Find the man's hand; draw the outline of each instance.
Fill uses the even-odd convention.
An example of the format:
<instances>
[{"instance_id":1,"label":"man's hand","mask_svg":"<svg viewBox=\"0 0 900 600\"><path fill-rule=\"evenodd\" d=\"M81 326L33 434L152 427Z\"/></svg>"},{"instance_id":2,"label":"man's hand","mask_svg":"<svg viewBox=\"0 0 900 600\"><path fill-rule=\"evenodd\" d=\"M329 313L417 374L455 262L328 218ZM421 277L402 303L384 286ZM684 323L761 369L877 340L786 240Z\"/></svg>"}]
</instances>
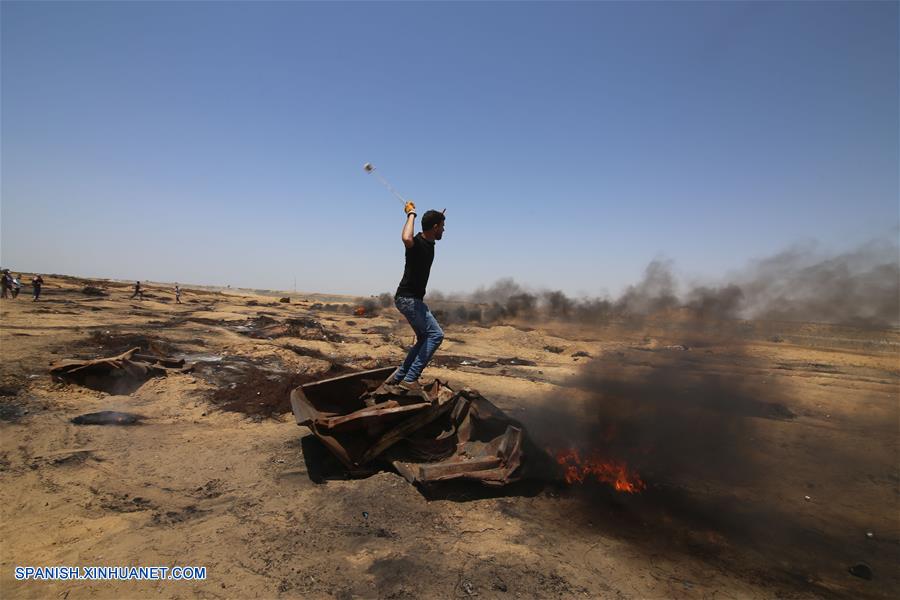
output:
<instances>
[{"instance_id":1,"label":"man's hand","mask_svg":"<svg viewBox=\"0 0 900 600\"><path fill-rule=\"evenodd\" d=\"M410 249L414 244L414 236L415 216L416 216L414 202L408 201L405 205L404 209L407 215L407 217L402 229L401 238L405 247Z\"/></svg>"}]
</instances>

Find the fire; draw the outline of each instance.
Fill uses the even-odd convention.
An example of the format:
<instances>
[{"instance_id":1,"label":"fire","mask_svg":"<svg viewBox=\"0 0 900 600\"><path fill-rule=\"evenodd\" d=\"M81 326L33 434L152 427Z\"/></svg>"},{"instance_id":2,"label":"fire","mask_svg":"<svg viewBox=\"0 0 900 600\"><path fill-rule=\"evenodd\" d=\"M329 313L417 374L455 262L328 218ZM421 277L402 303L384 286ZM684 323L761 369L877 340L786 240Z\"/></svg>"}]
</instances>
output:
<instances>
[{"instance_id":1,"label":"fire","mask_svg":"<svg viewBox=\"0 0 900 600\"><path fill-rule=\"evenodd\" d=\"M354 314L357 316L365 316L366 312L366 311L365 307L361 306L360 306L355 309Z\"/></svg>"},{"instance_id":2,"label":"fire","mask_svg":"<svg viewBox=\"0 0 900 600\"><path fill-rule=\"evenodd\" d=\"M630 471L625 463L611 459L603 459L595 453L582 459L576 449L556 452L556 460L564 469L564 477L567 484L582 483L591 477L598 481L612 485L618 491L629 493L637 493L642 491L647 487L636 472Z\"/></svg>"}]
</instances>

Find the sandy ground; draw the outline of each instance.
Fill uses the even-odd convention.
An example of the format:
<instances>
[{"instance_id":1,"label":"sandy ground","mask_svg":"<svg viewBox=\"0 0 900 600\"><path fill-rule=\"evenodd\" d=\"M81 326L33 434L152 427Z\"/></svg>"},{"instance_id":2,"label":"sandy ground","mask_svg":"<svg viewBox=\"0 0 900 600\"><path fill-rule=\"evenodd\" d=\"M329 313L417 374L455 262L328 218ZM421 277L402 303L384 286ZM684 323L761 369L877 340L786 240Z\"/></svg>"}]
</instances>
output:
<instances>
[{"instance_id":1,"label":"sandy ground","mask_svg":"<svg viewBox=\"0 0 900 600\"><path fill-rule=\"evenodd\" d=\"M539 444L589 438L598 414L597 387L614 374L621 401L652 390L672 395L671 406L638 422L678 423L678 401L716 388L706 413L727 416L653 438L681 442L665 447L648 445L636 464L648 490L632 497L597 483L571 487L554 481L528 481L497 494L464 485L424 493L389 471L361 480L310 481L300 441L308 431L295 424L285 395L291 386L337 368L360 370L397 363L411 333L394 308L361 317L311 297L295 297L289 305L268 297L187 290L180 306L167 289L150 287L145 301L130 300L127 286L108 283L109 297L86 296L78 279L48 279L43 300L33 304L27 296L0 301L2 360L0 367L0 537L0 591L4 598L164 597L459 598L735 598L808 597L893 598L900 596L900 473L898 467L900 332L755 322L692 333L661 323L595 328L572 324L448 325L440 362L425 375L475 388L514 418L524 421ZM112 394L51 380L47 366L58 359L110 356L134 345L199 362L194 372L153 379L127 394ZM204 581L15 581L13 567L18 566L206 566ZM147 417L137 426L78 426L70 418L100 410L128 411ZM277 324L291 318L315 319L285 335L256 339L248 336L261 314ZM514 358L535 362L477 367L462 361ZM849 573L859 563L871 569L870 580Z\"/></svg>"}]
</instances>

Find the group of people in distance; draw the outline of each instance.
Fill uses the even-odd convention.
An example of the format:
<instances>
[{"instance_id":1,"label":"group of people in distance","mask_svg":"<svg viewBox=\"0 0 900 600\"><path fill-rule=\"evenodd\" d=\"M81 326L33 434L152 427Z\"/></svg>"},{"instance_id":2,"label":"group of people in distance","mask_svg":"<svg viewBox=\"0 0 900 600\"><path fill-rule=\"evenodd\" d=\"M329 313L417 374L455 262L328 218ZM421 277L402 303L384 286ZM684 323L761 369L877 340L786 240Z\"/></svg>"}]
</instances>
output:
<instances>
[{"instance_id":1,"label":"group of people in distance","mask_svg":"<svg viewBox=\"0 0 900 600\"><path fill-rule=\"evenodd\" d=\"M0 298L17 298L22 288L21 275L13 277L9 269L3 269L0 275ZM44 281L40 274L35 274L31 280L33 301L38 301Z\"/></svg>"},{"instance_id":2,"label":"group of people in distance","mask_svg":"<svg viewBox=\"0 0 900 600\"><path fill-rule=\"evenodd\" d=\"M4 268L0 273L0 298L17 298L22 288L22 275L14 277L8 268ZM35 274L32 278L31 282L32 290L32 300L37 302L40 297L44 281L40 274ZM143 289L139 280L135 282L133 295L131 295L130 299L137 297L143 301ZM181 288L176 282L174 287L175 301L177 304L181 304Z\"/></svg>"}]
</instances>

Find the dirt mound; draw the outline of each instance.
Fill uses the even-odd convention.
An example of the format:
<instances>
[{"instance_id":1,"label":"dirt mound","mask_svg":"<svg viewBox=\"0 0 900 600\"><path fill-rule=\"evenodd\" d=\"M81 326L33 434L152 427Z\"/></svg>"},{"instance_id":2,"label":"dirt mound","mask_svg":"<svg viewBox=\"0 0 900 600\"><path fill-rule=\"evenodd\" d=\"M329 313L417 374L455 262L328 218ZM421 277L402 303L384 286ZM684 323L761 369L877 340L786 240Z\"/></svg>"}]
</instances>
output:
<instances>
[{"instance_id":1,"label":"dirt mound","mask_svg":"<svg viewBox=\"0 0 900 600\"><path fill-rule=\"evenodd\" d=\"M140 352L154 354L160 356L171 356L178 353L178 348L170 342L158 337L135 333L115 333L109 330L93 331L86 339L72 346L79 349L79 353L88 357L104 356L122 353L132 348L140 348Z\"/></svg>"},{"instance_id":2,"label":"dirt mound","mask_svg":"<svg viewBox=\"0 0 900 600\"><path fill-rule=\"evenodd\" d=\"M95 296L108 296L109 294L107 291L97 286L88 285L82 288L82 293L86 295Z\"/></svg>"}]
</instances>

